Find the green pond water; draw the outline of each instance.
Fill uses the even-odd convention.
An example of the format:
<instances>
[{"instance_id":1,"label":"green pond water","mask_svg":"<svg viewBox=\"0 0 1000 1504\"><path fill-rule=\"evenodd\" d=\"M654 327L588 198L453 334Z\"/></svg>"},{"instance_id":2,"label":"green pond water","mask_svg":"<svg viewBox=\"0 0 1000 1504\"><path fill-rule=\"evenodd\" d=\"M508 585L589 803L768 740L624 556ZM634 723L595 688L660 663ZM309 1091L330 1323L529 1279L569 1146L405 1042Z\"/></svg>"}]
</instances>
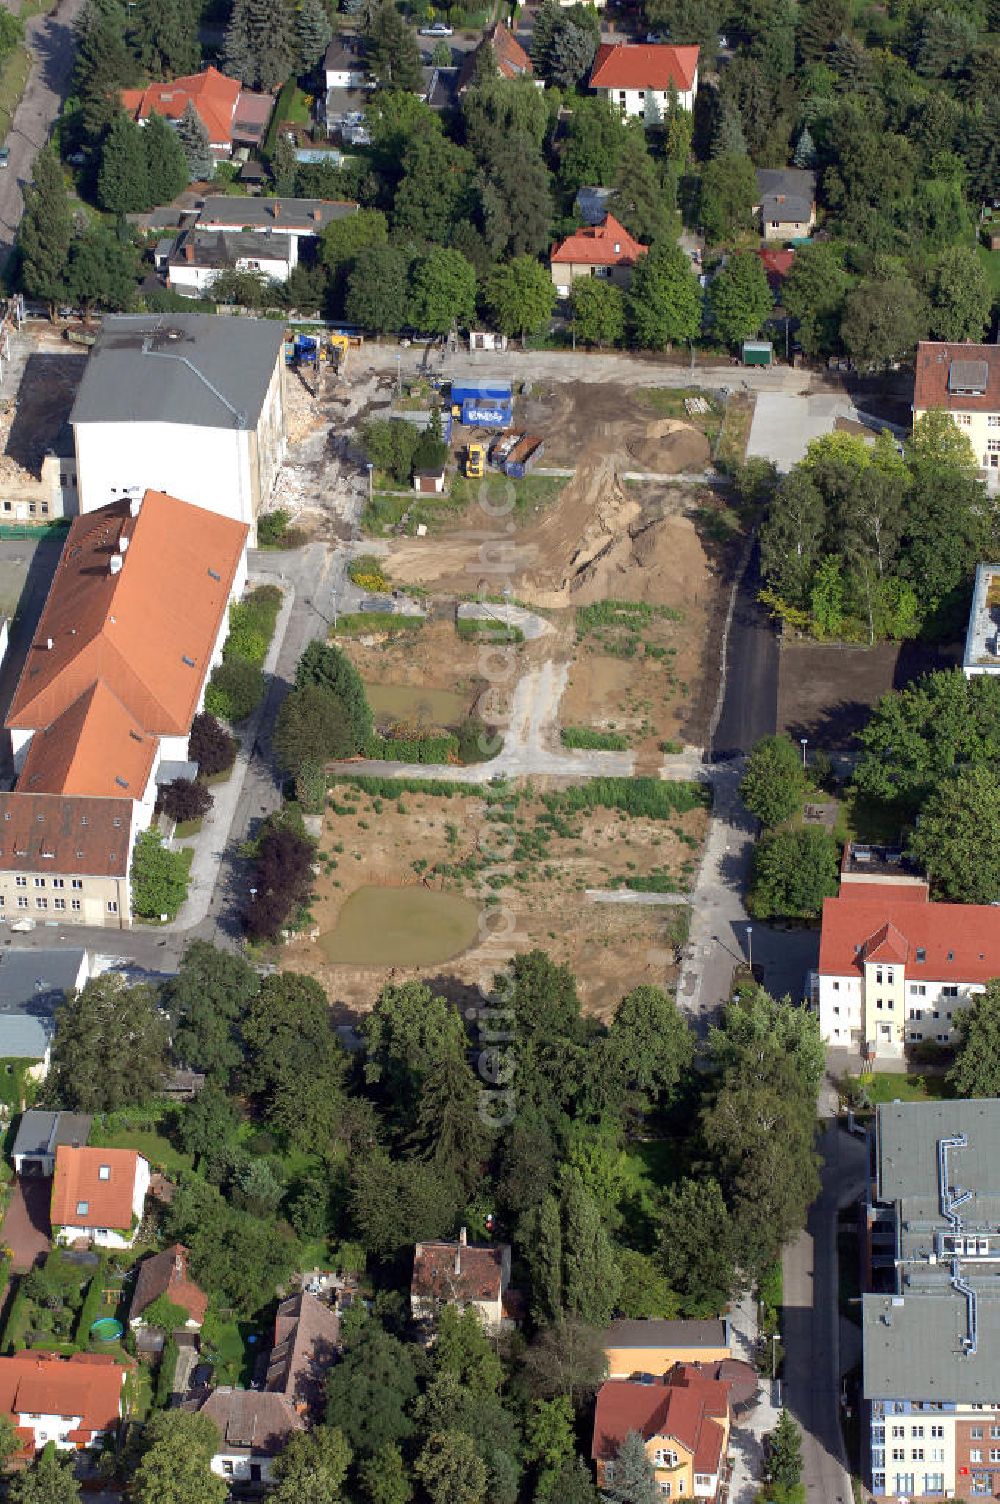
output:
<instances>
[{"instance_id":1,"label":"green pond water","mask_svg":"<svg viewBox=\"0 0 1000 1504\"><path fill-rule=\"evenodd\" d=\"M366 691L377 724L401 721L418 725L449 727L458 724L465 718L470 698L450 690L386 684L368 684Z\"/></svg>"},{"instance_id":2,"label":"green pond water","mask_svg":"<svg viewBox=\"0 0 1000 1504\"><path fill-rule=\"evenodd\" d=\"M319 936L318 944L329 962L357 966L428 965L446 961L461 953L476 941L479 931L479 905L470 899L413 885L404 888L365 886L350 895L341 909L335 929Z\"/></svg>"}]
</instances>

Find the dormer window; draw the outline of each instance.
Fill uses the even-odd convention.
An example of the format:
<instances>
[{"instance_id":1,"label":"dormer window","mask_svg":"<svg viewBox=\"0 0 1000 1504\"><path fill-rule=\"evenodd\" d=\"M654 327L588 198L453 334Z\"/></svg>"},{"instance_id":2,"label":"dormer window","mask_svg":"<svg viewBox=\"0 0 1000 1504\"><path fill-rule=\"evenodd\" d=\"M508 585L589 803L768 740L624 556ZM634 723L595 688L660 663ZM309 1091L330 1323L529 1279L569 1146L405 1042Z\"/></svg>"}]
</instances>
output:
<instances>
[{"instance_id":1,"label":"dormer window","mask_svg":"<svg viewBox=\"0 0 1000 1504\"><path fill-rule=\"evenodd\" d=\"M76 1203L76 1214L79 1216L86 1216L89 1212L89 1201L81 1200Z\"/></svg>"},{"instance_id":2,"label":"dormer window","mask_svg":"<svg viewBox=\"0 0 1000 1504\"><path fill-rule=\"evenodd\" d=\"M104 1181L110 1181L111 1175L111 1167L108 1165L101 1165L99 1168L99 1180Z\"/></svg>"},{"instance_id":3,"label":"dormer window","mask_svg":"<svg viewBox=\"0 0 1000 1504\"><path fill-rule=\"evenodd\" d=\"M924 947L916 947L916 959L917 963L926 963L926 951Z\"/></svg>"}]
</instances>

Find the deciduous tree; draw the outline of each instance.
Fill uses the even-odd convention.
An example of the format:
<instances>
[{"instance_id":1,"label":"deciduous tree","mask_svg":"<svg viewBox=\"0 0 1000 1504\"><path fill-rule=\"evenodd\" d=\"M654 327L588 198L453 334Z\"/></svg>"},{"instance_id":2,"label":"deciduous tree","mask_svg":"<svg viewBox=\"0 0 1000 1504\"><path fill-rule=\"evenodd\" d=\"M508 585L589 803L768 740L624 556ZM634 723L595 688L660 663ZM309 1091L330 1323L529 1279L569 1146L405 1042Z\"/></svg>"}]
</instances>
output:
<instances>
[{"instance_id":1,"label":"deciduous tree","mask_svg":"<svg viewBox=\"0 0 1000 1504\"><path fill-rule=\"evenodd\" d=\"M556 298L555 289L548 270L531 256L521 255L506 265L497 267L487 282L484 295L498 330L509 336L520 334L522 342L529 333L539 333L548 328Z\"/></svg>"},{"instance_id":2,"label":"deciduous tree","mask_svg":"<svg viewBox=\"0 0 1000 1504\"><path fill-rule=\"evenodd\" d=\"M178 778L163 787L161 791L161 806L168 817L179 823L202 819L212 807L213 799L211 792L204 783L186 778Z\"/></svg>"},{"instance_id":3,"label":"deciduous tree","mask_svg":"<svg viewBox=\"0 0 1000 1504\"><path fill-rule=\"evenodd\" d=\"M162 915L175 916L187 893L188 865L183 852L167 848L158 829L150 828L140 834L133 848L131 875L133 913L145 918L158 918Z\"/></svg>"},{"instance_id":4,"label":"deciduous tree","mask_svg":"<svg viewBox=\"0 0 1000 1504\"><path fill-rule=\"evenodd\" d=\"M767 828L771 828L791 818L801 810L806 786L806 776L799 750L787 735L775 735L763 739L752 749L740 787L740 795L747 808Z\"/></svg>"},{"instance_id":5,"label":"deciduous tree","mask_svg":"<svg viewBox=\"0 0 1000 1504\"><path fill-rule=\"evenodd\" d=\"M190 942L184 951L177 974L164 987L163 1002L173 1022L173 1051L183 1063L196 1069L225 1077L239 1065L243 1055L237 1039L238 1027L261 984L258 975L242 956L223 951L204 941L196 940Z\"/></svg>"},{"instance_id":6,"label":"deciduous tree","mask_svg":"<svg viewBox=\"0 0 1000 1504\"><path fill-rule=\"evenodd\" d=\"M360 251L348 276L344 311L351 322L379 333L398 330L405 325L407 312L409 256L401 247L386 244L367 247Z\"/></svg>"},{"instance_id":7,"label":"deciduous tree","mask_svg":"<svg viewBox=\"0 0 1000 1504\"><path fill-rule=\"evenodd\" d=\"M751 228L752 209L757 197L757 180L752 162L748 156L720 156L706 163L702 173L699 191L699 218L708 242L718 243L739 231Z\"/></svg>"},{"instance_id":8,"label":"deciduous tree","mask_svg":"<svg viewBox=\"0 0 1000 1504\"><path fill-rule=\"evenodd\" d=\"M225 771L234 764L238 744L233 736L210 714L201 711L193 720L188 746L189 757L198 764L199 773L202 777L211 778Z\"/></svg>"},{"instance_id":9,"label":"deciduous tree","mask_svg":"<svg viewBox=\"0 0 1000 1504\"><path fill-rule=\"evenodd\" d=\"M927 333L928 309L924 297L912 280L903 277L867 278L847 295L841 323L841 338L852 359L863 369L874 370L911 357L919 340Z\"/></svg>"},{"instance_id":10,"label":"deciduous tree","mask_svg":"<svg viewBox=\"0 0 1000 1504\"><path fill-rule=\"evenodd\" d=\"M327 1423L341 1431L355 1456L366 1460L374 1458L385 1446L394 1447L408 1440L414 1430L409 1410L418 1392L412 1349L387 1333L374 1318L367 1318L346 1338L341 1359L329 1372L326 1383L327 1403Z\"/></svg>"},{"instance_id":11,"label":"deciduous tree","mask_svg":"<svg viewBox=\"0 0 1000 1504\"><path fill-rule=\"evenodd\" d=\"M990 904L1000 896L1000 789L993 766L980 765L960 768L951 778L942 782L930 793L920 812L920 819L910 838L910 853L922 864L935 888L946 898L957 903Z\"/></svg>"},{"instance_id":12,"label":"deciduous tree","mask_svg":"<svg viewBox=\"0 0 1000 1504\"><path fill-rule=\"evenodd\" d=\"M815 918L820 914L824 898L836 896L839 884L839 850L834 837L824 827L809 826L796 830L775 831L761 837L754 850L749 906L754 917L762 919L775 918Z\"/></svg>"},{"instance_id":13,"label":"deciduous tree","mask_svg":"<svg viewBox=\"0 0 1000 1504\"><path fill-rule=\"evenodd\" d=\"M725 266L714 278L709 286L708 299L716 332L725 343L735 345L758 334L773 308L773 299L761 260L754 253L740 252L730 257Z\"/></svg>"},{"instance_id":14,"label":"deciduous tree","mask_svg":"<svg viewBox=\"0 0 1000 1504\"><path fill-rule=\"evenodd\" d=\"M983 993L972 995L966 1007L956 1012L954 1024L958 1038L954 1063L948 1075L948 1082L956 1096L964 1098L983 1098L1000 1096L1000 979L990 979Z\"/></svg>"},{"instance_id":15,"label":"deciduous tree","mask_svg":"<svg viewBox=\"0 0 1000 1504\"><path fill-rule=\"evenodd\" d=\"M620 341L624 335L625 319L625 302L621 289L609 281L592 277L579 277L572 284L570 300L576 336L585 343L596 345L600 348Z\"/></svg>"},{"instance_id":16,"label":"deciduous tree","mask_svg":"<svg viewBox=\"0 0 1000 1504\"><path fill-rule=\"evenodd\" d=\"M475 316L476 278L474 269L459 251L436 247L425 256L418 258L412 269L410 289L410 318L415 327L424 333L441 334L472 322Z\"/></svg>"},{"instance_id":17,"label":"deciduous tree","mask_svg":"<svg viewBox=\"0 0 1000 1504\"><path fill-rule=\"evenodd\" d=\"M167 1031L152 989L144 985L129 987L118 973L108 973L89 979L79 994L72 995L58 1008L52 1055L52 1083L58 1102L73 1110L86 1112L109 1111L146 1102L154 1095L166 1063Z\"/></svg>"},{"instance_id":18,"label":"deciduous tree","mask_svg":"<svg viewBox=\"0 0 1000 1504\"><path fill-rule=\"evenodd\" d=\"M701 326L702 294L688 258L678 245L671 244L654 245L635 267L627 300L628 318L632 340L642 348L661 349L677 343L694 340L698 336Z\"/></svg>"},{"instance_id":19,"label":"deciduous tree","mask_svg":"<svg viewBox=\"0 0 1000 1504\"><path fill-rule=\"evenodd\" d=\"M269 1495L277 1504L326 1504L338 1504L351 1460L351 1452L343 1433L335 1427L317 1426L310 1431L294 1434L274 1462L272 1471L276 1484Z\"/></svg>"},{"instance_id":20,"label":"deciduous tree","mask_svg":"<svg viewBox=\"0 0 1000 1504\"><path fill-rule=\"evenodd\" d=\"M54 1443L48 1443L34 1461L8 1481L8 1497L12 1504L78 1504L81 1497L81 1486L75 1475L71 1457L57 1452Z\"/></svg>"},{"instance_id":21,"label":"deciduous tree","mask_svg":"<svg viewBox=\"0 0 1000 1504\"><path fill-rule=\"evenodd\" d=\"M140 1504L224 1504L229 1490L225 1480L211 1473L210 1462L218 1448L219 1434L215 1424L206 1416L175 1410L156 1412L146 1426L143 1437L144 1452L133 1478L132 1496Z\"/></svg>"},{"instance_id":22,"label":"deciduous tree","mask_svg":"<svg viewBox=\"0 0 1000 1504\"><path fill-rule=\"evenodd\" d=\"M683 1317L702 1319L713 1317L722 1311L732 1296L736 1283L734 1233L730 1217L717 1181L709 1176L695 1180L684 1178L665 1190L656 1257L670 1287L678 1296Z\"/></svg>"}]
</instances>

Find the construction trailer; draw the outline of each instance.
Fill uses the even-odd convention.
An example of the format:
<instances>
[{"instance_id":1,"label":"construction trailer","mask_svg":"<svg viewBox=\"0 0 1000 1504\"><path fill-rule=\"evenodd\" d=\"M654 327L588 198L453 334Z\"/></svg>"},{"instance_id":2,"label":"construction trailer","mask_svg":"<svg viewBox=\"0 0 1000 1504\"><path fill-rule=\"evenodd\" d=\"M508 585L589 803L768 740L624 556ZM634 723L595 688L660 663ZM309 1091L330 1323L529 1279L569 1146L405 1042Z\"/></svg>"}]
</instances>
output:
<instances>
[{"instance_id":1,"label":"construction trailer","mask_svg":"<svg viewBox=\"0 0 1000 1504\"><path fill-rule=\"evenodd\" d=\"M772 341L756 340L745 340L742 346L742 363L746 366L761 366L768 367L773 364L774 356L774 349Z\"/></svg>"},{"instance_id":2,"label":"construction trailer","mask_svg":"<svg viewBox=\"0 0 1000 1504\"><path fill-rule=\"evenodd\" d=\"M513 392L512 383L508 381L483 381L479 382L451 382L451 409L454 416L465 426L477 426L496 429L509 427L513 417Z\"/></svg>"},{"instance_id":3,"label":"construction trailer","mask_svg":"<svg viewBox=\"0 0 1000 1504\"><path fill-rule=\"evenodd\" d=\"M538 463L544 452L544 440L540 437L526 432L518 435L516 444L506 456L503 463L503 472L512 479L522 478Z\"/></svg>"},{"instance_id":4,"label":"construction trailer","mask_svg":"<svg viewBox=\"0 0 1000 1504\"><path fill-rule=\"evenodd\" d=\"M320 358L320 345L318 337L301 334L296 334L286 338L284 345L284 357L286 366L294 367L303 366L317 366Z\"/></svg>"}]
</instances>

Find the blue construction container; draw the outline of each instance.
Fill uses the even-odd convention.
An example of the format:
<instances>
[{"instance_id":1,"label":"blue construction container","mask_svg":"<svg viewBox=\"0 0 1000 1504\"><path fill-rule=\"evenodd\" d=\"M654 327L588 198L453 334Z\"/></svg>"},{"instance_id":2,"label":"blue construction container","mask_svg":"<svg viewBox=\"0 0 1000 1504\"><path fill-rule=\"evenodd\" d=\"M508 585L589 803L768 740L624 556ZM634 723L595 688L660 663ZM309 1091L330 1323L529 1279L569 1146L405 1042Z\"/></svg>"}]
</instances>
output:
<instances>
[{"instance_id":1,"label":"blue construction container","mask_svg":"<svg viewBox=\"0 0 1000 1504\"><path fill-rule=\"evenodd\" d=\"M502 401L511 402L513 397L512 382L492 381L474 382L451 382L451 400L454 406L464 405L465 401L492 402Z\"/></svg>"},{"instance_id":2,"label":"blue construction container","mask_svg":"<svg viewBox=\"0 0 1000 1504\"><path fill-rule=\"evenodd\" d=\"M508 427L513 420L513 405L511 400L469 398L462 401L461 419L462 425L501 429Z\"/></svg>"}]
</instances>

